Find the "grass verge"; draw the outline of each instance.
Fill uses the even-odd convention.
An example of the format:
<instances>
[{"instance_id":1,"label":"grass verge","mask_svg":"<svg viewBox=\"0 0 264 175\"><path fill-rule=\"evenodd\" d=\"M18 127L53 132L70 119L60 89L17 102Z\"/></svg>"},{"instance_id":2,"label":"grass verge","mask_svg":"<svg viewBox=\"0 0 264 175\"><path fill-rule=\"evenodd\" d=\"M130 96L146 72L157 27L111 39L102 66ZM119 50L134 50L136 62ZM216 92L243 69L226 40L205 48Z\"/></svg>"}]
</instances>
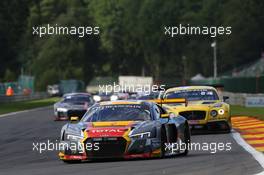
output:
<instances>
[{"instance_id":1,"label":"grass verge","mask_svg":"<svg viewBox=\"0 0 264 175\"><path fill-rule=\"evenodd\" d=\"M52 98L50 98L38 100L25 101L19 102L1 103L0 104L0 114L4 114L7 113L20 111L25 110L32 109L40 107L44 107L47 106L52 105L56 102L59 101L60 98L54 97Z\"/></svg>"},{"instance_id":2,"label":"grass verge","mask_svg":"<svg viewBox=\"0 0 264 175\"><path fill-rule=\"evenodd\" d=\"M242 115L247 116L251 116L258 117L260 119L264 120L264 108L262 107L247 107L232 105L231 108L231 115L234 116Z\"/></svg>"}]
</instances>

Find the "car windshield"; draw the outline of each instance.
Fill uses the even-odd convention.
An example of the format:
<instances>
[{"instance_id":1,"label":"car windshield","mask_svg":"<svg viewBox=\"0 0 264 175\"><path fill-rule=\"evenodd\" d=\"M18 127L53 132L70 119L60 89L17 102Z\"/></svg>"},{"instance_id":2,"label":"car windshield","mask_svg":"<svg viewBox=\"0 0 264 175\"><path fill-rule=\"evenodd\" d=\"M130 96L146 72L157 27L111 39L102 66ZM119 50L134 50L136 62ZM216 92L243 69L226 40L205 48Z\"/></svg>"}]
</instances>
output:
<instances>
[{"instance_id":1,"label":"car windshield","mask_svg":"<svg viewBox=\"0 0 264 175\"><path fill-rule=\"evenodd\" d=\"M86 103L84 102L91 103L92 101L92 100L90 96L66 96L63 101L63 103Z\"/></svg>"},{"instance_id":2,"label":"car windshield","mask_svg":"<svg viewBox=\"0 0 264 175\"><path fill-rule=\"evenodd\" d=\"M100 96L110 96L114 93L108 92L109 93L104 92L101 92L97 94Z\"/></svg>"},{"instance_id":3,"label":"car windshield","mask_svg":"<svg viewBox=\"0 0 264 175\"><path fill-rule=\"evenodd\" d=\"M219 100L219 98L217 94L214 90L206 89L196 89L194 90L179 90L172 92L167 93L165 96L166 99L181 98L185 98L189 101L209 100Z\"/></svg>"},{"instance_id":4,"label":"car windshield","mask_svg":"<svg viewBox=\"0 0 264 175\"><path fill-rule=\"evenodd\" d=\"M157 99L159 95L159 92L153 92L149 94L144 94L136 98L139 100L146 100Z\"/></svg>"},{"instance_id":5,"label":"car windshield","mask_svg":"<svg viewBox=\"0 0 264 175\"><path fill-rule=\"evenodd\" d=\"M87 122L91 122L110 121L142 121L151 120L151 118L150 113L148 109L142 105L136 105L132 104L134 105L108 105L92 107L85 115L83 118L83 121Z\"/></svg>"}]
</instances>

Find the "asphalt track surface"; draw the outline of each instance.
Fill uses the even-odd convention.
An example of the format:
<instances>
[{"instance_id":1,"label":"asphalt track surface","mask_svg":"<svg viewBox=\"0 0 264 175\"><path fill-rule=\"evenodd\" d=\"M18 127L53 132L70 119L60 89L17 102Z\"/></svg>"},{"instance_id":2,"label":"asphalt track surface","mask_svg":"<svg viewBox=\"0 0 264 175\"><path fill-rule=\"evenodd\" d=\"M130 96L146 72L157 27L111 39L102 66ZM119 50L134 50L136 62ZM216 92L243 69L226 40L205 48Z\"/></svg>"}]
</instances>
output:
<instances>
[{"instance_id":1,"label":"asphalt track surface","mask_svg":"<svg viewBox=\"0 0 264 175\"><path fill-rule=\"evenodd\" d=\"M59 160L57 155L57 151L48 151L41 153L33 150L33 142L47 142L48 139L54 141L59 139L61 126L66 122L54 122L52 116L52 108L47 108L36 111L21 113L0 118L0 175L5 174L28 175L32 174L37 175L58 174L65 174L106 175L110 174L117 175L127 175L134 174L139 175L172 174L188 174L192 175L199 174L203 175L210 174L218 175L219 174L255 174L261 172L263 169L253 157L235 142L230 134L221 134L199 135L192 136L192 142L209 143L216 142L231 143L232 148L231 151L221 151L213 154L208 151L191 151L187 157L179 156L163 159L147 159L131 160L111 161L89 162L74 164L66 164Z\"/></svg>"}]
</instances>

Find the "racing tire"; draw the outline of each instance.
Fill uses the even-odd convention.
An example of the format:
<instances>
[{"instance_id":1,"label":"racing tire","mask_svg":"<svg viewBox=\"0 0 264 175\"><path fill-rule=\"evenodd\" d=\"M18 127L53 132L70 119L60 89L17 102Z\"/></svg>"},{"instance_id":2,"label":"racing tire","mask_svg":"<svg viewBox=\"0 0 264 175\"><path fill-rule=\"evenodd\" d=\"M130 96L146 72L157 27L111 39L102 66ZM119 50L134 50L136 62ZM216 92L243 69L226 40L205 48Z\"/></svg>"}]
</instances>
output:
<instances>
[{"instance_id":1,"label":"racing tire","mask_svg":"<svg viewBox=\"0 0 264 175\"><path fill-rule=\"evenodd\" d=\"M190 143L190 130L188 124L185 125L184 134L184 143L186 147L185 151L180 155L186 156L188 154L189 150L188 148Z\"/></svg>"},{"instance_id":2,"label":"racing tire","mask_svg":"<svg viewBox=\"0 0 264 175\"><path fill-rule=\"evenodd\" d=\"M231 128L230 127L223 132L228 134L229 133L231 133Z\"/></svg>"},{"instance_id":3,"label":"racing tire","mask_svg":"<svg viewBox=\"0 0 264 175\"><path fill-rule=\"evenodd\" d=\"M229 120L226 124L226 129L222 130L222 133L227 133L225 134L231 133L232 127L231 120Z\"/></svg>"},{"instance_id":4,"label":"racing tire","mask_svg":"<svg viewBox=\"0 0 264 175\"><path fill-rule=\"evenodd\" d=\"M166 131L164 127L162 127L161 130L161 153L160 157L163 158L165 157L166 149L165 151L166 145L164 144L168 142L167 141Z\"/></svg>"},{"instance_id":5,"label":"racing tire","mask_svg":"<svg viewBox=\"0 0 264 175\"><path fill-rule=\"evenodd\" d=\"M227 123L228 129L227 128L226 133L231 133L232 127L232 125L231 118L230 118Z\"/></svg>"}]
</instances>

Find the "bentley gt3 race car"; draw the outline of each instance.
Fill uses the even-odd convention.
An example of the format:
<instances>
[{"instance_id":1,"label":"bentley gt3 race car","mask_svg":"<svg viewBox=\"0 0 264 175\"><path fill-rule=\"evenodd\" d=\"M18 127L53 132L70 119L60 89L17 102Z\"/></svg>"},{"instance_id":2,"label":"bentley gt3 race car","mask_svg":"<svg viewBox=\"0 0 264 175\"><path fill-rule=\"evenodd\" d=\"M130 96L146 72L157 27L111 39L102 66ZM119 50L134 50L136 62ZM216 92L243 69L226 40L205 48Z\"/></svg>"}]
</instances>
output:
<instances>
[{"instance_id":1,"label":"bentley gt3 race car","mask_svg":"<svg viewBox=\"0 0 264 175\"><path fill-rule=\"evenodd\" d=\"M79 122L73 123L76 118L72 117L72 123L65 124L61 131L61 140L60 144L65 145L59 154L59 158L65 162L71 162L84 160L88 160L112 158L137 158L162 157L177 154L182 154L187 155L188 151L188 148L181 149L175 146L173 151L169 145L177 143L182 143L189 144L190 140L190 134L187 120L183 117L167 113L161 106L154 102L140 101L114 101L110 102L103 102L94 104Z\"/></svg>"},{"instance_id":2,"label":"bentley gt3 race car","mask_svg":"<svg viewBox=\"0 0 264 175\"><path fill-rule=\"evenodd\" d=\"M232 126L231 125L230 108L229 104L223 102L229 97L224 97L224 100L220 100L220 98L215 88L208 86L187 86L183 87L170 88L166 91L163 98L165 99L184 98L187 100L188 105L182 104L178 104L180 103L174 104L164 105L168 110L178 114L186 118L188 121L191 129L195 130L196 129L206 129L210 131L221 131L230 132Z\"/></svg>"}]
</instances>

